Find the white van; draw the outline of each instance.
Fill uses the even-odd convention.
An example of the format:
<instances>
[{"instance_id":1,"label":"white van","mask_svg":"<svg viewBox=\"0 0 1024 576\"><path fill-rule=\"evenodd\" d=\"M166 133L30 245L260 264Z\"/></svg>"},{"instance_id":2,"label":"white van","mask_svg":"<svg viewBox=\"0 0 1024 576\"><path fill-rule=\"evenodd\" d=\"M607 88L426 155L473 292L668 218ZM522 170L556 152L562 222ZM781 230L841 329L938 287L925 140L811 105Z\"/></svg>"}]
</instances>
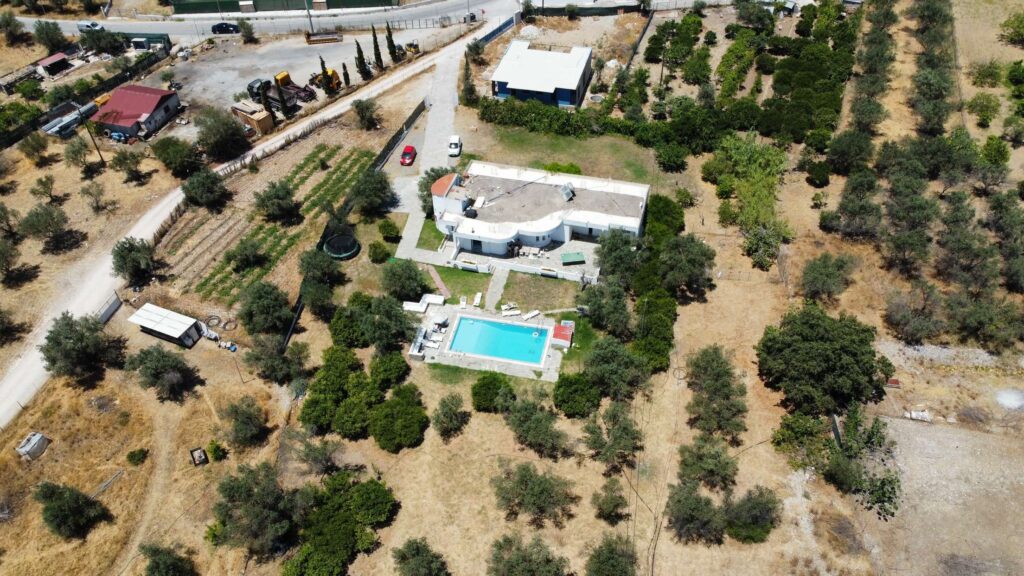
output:
<instances>
[{"instance_id":1,"label":"white van","mask_svg":"<svg viewBox=\"0 0 1024 576\"><path fill-rule=\"evenodd\" d=\"M460 155L462 151L462 145L461 138L457 135L451 135L448 146L448 156L452 157L456 157Z\"/></svg>"},{"instance_id":2,"label":"white van","mask_svg":"<svg viewBox=\"0 0 1024 576\"><path fill-rule=\"evenodd\" d=\"M77 22L77 28L79 32L95 31L99 31L104 30L103 26L94 21L87 21L83 20Z\"/></svg>"}]
</instances>

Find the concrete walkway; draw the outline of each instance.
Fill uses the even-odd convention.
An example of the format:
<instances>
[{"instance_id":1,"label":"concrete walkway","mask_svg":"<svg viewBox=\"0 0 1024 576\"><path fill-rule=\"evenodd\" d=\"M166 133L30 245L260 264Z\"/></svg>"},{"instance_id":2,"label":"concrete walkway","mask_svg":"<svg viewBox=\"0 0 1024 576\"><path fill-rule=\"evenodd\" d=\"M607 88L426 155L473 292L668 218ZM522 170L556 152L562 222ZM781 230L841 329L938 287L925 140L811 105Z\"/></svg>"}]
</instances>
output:
<instances>
[{"instance_id":1,"label":"concrete walkway","mask_svg":"<svg viewBox=\"0 0 1024 576\"><path fill-rule=\"evenodd\" d=\"M485 299L485 305L487 309L495 310L502 297L505 285L509 275L509 269L505 267L492 267L493 271L491 280L488 286Z\"/></svg>"}]
</instances>

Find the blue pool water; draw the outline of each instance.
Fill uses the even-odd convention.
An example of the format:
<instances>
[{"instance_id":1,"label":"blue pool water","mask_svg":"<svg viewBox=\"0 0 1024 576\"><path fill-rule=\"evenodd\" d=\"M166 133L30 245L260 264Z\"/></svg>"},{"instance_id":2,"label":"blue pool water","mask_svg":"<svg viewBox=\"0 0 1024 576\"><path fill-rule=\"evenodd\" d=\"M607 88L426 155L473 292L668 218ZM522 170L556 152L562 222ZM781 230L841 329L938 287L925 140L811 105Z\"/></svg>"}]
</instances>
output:
<instances>
[{"instance_id":1,"label":"blue pool water","mask_svg":"<svg viewBox=\"0 0 1024 576\"><path fill-rule=\"evenodd\" d=\"M497 358L497 359L534 364L542 364L547 341L548 329L544 328L462 316L458 321L449 349L450 351Z\"/></svg>"}]
</instances>

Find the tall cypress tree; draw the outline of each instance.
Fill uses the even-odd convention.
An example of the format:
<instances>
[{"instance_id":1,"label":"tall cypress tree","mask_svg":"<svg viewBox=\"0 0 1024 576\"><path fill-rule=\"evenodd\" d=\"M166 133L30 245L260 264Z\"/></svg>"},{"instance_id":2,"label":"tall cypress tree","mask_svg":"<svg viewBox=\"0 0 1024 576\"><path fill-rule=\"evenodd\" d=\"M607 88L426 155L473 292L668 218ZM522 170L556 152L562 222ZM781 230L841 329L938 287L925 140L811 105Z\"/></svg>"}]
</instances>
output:
<instances>
[{"instance_id":1,"label":"tall cypress tree","mask_svg":"<svg viewBox=\"0 0 1024 576\"><path fill-rule=\"evenodd\" d=\"M326 92L324 93L330 94L334 92L334 88L331 81L331 77L328 75L328 71L324 60L321 55L319 58L321 70L321 88Z\"/></svg>"},{"instance_id":2,"label":"tall cypress tree","mask_svg":"<svg viewBox=\"0 0 1024 576\"><path fill-rule=\"evenodd\" d=\"M362 79L365 81L369 80L373 75L367 64L364 53L358 40L355 41L357 50L356 55L356 65L357 71Z\"/></svg>"},{"instance_id":3,"label":"tall cypress tree","mask_svg":"<svg viewBox=\"0 0 1024 576\"><path fill-rule=\"evenodd\" d=\"M347 88L351 86L350 76L345 63L342 63L342 75L345 86Z\"/></svg>"},{"instance_id":4,"label":"tall cypress tree","mask_svg":"<svg viewBox=\"0 0 1024 576\"><path fill-rule=\"evenodd\" d=\"M390 27L389 23L386 22L386 40L387 48L389 56L393 63L397 63L399 60L395 43L393 37L392 29Z\"/></svg>"},{"instance_id":5,"label":"tall cypress tree","mask_svg":"<svg viewBox=\"0 0 1024 576\"><path fill-rule=\"evenodd\" d=\"M371 24L371 28L373 43L373 50L374 60L376 67L377 71L379 72L384 70L384 66L381 52L377 35L375 29L375 27Z\"/></svg>"},{"instance_id":6,"label":"tall cypress tree","mask_svg":"<svg viewBox=\"0 0 1024 576\"><path fill-rule=\"evenodd\" d=\"M462 95L462 104L466 106L473 106L478 103L479 97L474 84L471 71L469 55L467 53L464 60Z\"/></svg>"}]
</instances>

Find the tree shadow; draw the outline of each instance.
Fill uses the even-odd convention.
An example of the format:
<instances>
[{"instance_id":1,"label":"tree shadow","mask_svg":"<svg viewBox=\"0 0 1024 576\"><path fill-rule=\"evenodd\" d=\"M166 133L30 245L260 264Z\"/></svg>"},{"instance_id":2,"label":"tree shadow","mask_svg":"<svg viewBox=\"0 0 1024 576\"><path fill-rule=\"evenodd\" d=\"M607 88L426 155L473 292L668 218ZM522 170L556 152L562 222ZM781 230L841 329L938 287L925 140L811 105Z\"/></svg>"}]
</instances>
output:
<instances>
[{"instance_id":1,"label":"tree shadow","mask_svg":"<svg viewBox=\"0 0 1024 576\"><path fill-rule=\"evenodd\" d=\"M8 271L0 282L4 287L12 289L17 289L34 280L39 276L41 269L39 265L35 264L22 264Z\"/></svg>"},{"instance_id":2,"label":"tree shadow","mask_svg":"<svg viewBox=\"0 0 1024 576\"><path fill-rule=\"evenodd\" d=\"M18 182L13 180L0 184L0 196L6 196L12 194L17 190L18 186Z\"/></svg>"},{"instance_id":3,"label":"tree shadow","mask_svg":"<svg viewBox=\"0 0 1024 576\"><path fill-rule=\"evenodd\" d=\"M43 153L34 161L34 165L38 168L44 168L49 166L57 162L61 159L61 155L58 153L53 153L49 154Z\"/></svg>"},{"instance_id":4,"label":"tree shadow","mask_svg":"<svg viewBox=\"0 0 1024 576\"><path fill-rule=\"evenodd\" d=\"M81 174L82 178L86 180L92 180L103 173L106 168L106 164L104 162L96 161L87 163L82 167Z\"/></svg>"},{"instance_id":5,"label":"tree shadow","mask_svg":"<svg viewBox=\"0 0 1024 576\"><path fill-rule=\"evenodd\" d=\"M62 206L70 199L71 195L68 193L64 194L57 194L50 197L48 204L55 206Z\"/></svg>"},{"instance_id":6,"label":"tree shadow","mask_svg":"<svg viewBox=\"0 0 1024 576\"><path fill-rule=\"evenodd\" d=\"M0 331L0 347L20 340L22 336L30 331L31 325L24 322L18 322L9 326L6 331Z\"/></svg>"},{"instance_id":7,"label":"tree shadow","mask_svg":"<svg viewBox=\"0 0 1024 576\"><path fill-rule=\"evenodd\" d=\"M136 186L143 186L149 183L153 175L159 171L154 169L145 172L141 171L127 174L123 183L129 184L133 184Z\"/></svg>"},{"instance_id":8,"label":"tree shadow","mask_svg":"<svg viewBox=\"0 0 1024 576\"><path fill-rule=\"evenodd\" d=\"M49 237L44 243L43 249L43 253L48 254L60 254L68 252L79 247L86 241L88 237L87 233L79 230L70 229Z\"/></svg>"}]
</instances>

